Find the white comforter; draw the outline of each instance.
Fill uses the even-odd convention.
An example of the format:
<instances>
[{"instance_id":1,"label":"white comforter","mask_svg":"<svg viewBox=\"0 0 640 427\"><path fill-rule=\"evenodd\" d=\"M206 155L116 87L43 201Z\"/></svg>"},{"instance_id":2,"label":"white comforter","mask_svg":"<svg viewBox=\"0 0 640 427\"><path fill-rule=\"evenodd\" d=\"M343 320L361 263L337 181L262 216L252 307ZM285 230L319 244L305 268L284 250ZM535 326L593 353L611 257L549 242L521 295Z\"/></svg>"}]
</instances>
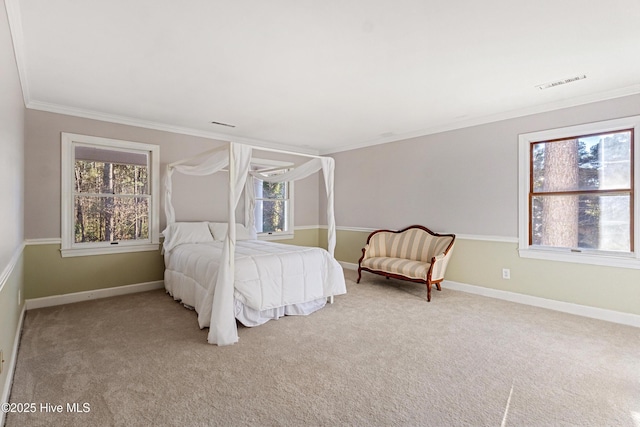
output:
<instances>
[{"instance_id":1,"label":"white comforter","mask_svg":"<svg viewBox=\"0 0 640 427\"><path fill-rule=\"evenodd\" d=\"M267 317L278 318L279 314L299 313L306 314L323 306L327 297L346 293L346 289L342 267L325 249L296 246L256 240L237 241L235 252L235 274L234 295L236 302L235 316L243 320L239 314L242 310L267 313ZM210 326L213 297L223 243L218 241L210 243L182 244L165 253L165 288L176 299L187 305L194 307L198 314L200 328ZM283 309L289 307L289 312L285 313Z\"/></svg>"}]
</instances>

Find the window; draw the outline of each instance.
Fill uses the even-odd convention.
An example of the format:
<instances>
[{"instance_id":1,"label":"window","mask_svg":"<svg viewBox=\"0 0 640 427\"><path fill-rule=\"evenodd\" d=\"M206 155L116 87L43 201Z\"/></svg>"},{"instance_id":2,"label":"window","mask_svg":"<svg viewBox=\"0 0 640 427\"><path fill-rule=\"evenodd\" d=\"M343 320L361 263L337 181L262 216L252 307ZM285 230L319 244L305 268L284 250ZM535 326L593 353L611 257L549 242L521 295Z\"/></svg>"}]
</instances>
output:
<instances>
[{"instance_id":1,"label":"window","mask_svg":"<svg viewBox=\"0 0 640 427\"><path fill-rule=\"evenodd\" d=\"M158 176L159 148L153 145L62 133L62 256L71 256L154 250L158 249Z\"/></svg>"},{"instance_id":2,"label":"window","mask_svg":"<svg viewBox=\"0 0 640 427\"><path fill-rule=\"evenodd\" d=\"M266 239L291 238L293 234L293 182L274 183L256 179L254 180L255 204L255 224L256 230L260 238ZM251 166L252 170L261 172L267 174L280 174L286 172L291 164L269 160L254 159Z\"/></svg>"},{"instance_id":3,"label":"window","mask_svg":"<svg viewBox=\"0 0 640 427\"><path fill-rule=\"evenodd\" d=\"M640 268L640 258L634 249L639 236L634 227L638 217L638 210L634 205L636 183L638 179L635 169L634 139L640 125L640 116L623 119L520 135L520 256L578 262Z\"/></svg>"}]
</instances>

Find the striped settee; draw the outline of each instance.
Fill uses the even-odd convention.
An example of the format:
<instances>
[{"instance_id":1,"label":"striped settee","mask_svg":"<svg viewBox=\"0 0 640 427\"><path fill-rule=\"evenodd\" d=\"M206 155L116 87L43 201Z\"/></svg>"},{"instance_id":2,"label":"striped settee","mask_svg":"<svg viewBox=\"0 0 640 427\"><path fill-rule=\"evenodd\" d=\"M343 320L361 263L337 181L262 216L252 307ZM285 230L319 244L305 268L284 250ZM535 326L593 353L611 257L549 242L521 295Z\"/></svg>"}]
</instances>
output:
<instances>
[{"instance_id":1,"label":"striped settee","mask_svg":"<svg viewBox=\"0 0 640 427\"><path fill-rule=\"evenodd\" d=\"M441 234L435 233L423 226L414 225L398 231L380 230L372 232L368 237L366 245L362 250L362 256L359 261L357 283L360 282L362 270L388 277L426 284L427 288L427 302L431 297L431 288L434 283L439 291L441 290L440 283L444 278L446 268L450 258L455 241L455 234Z\"/></svg>"}]
</instances>

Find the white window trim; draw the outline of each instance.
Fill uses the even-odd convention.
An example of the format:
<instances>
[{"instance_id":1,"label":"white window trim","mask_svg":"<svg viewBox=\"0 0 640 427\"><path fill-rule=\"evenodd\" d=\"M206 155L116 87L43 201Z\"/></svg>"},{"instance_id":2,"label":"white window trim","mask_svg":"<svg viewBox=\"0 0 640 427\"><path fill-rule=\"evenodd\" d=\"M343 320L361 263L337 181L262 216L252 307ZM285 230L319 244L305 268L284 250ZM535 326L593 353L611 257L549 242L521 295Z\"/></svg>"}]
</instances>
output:
<instances>
[{"instance_id":1,"label":"white window trim","mask_svg":"<svg viewBox=\"0 0 640 427\"><path fill-rule=\"evenodd\" d=\"M287 217L287 227L288 231L276 232L267 232L257 233L258 240L263 240L267 241L291 239L294 238L294 181L288 181L289 199ZM294 166L294 163L274 160L256 158L252 158L251 163L253 165L258 165L266 167L280 168L290 168ZM245 206L248 206L248 196L245 194Z\"/></svg>"},{"instance_id":2,"label":"white window trim","mask_svg":"<svg viewBox=\"0 0 640 427\"><path fill-rule=\"evenodd\" d=\"M135 252L159 250L159 192L160 188L159 173L159 146L156 145L112 139L68 133L63 132L61 136L62 152L61 165L61 257L70 257ZM151 207L149 222L149 238L142 241L121 241L116 245L106 242L88 243L78 244L74 242L74 206L73 202L74 170L74 152L73 148L76 143L94 145L111 148L149 152L150 156L151 174L150 173Z\"/></svg>"},{"instance_id":3,"label":"white window trim","mask_svg":"<svg viewBox=\"0 0 640 427\"><path fill-rule=\"evenodd\" d=\"M519 253L522 258L529 258L607 266L640 269L640 143L640 115L623 118L523 134L519 135ZM567 249L529 246L529 214L530 146L533 142L606 132L634 128L634 190L633 194L634 206L633 220L634 224L634 253L628 254L584 250L577 252Z\"/></svg>"}]
</instances>

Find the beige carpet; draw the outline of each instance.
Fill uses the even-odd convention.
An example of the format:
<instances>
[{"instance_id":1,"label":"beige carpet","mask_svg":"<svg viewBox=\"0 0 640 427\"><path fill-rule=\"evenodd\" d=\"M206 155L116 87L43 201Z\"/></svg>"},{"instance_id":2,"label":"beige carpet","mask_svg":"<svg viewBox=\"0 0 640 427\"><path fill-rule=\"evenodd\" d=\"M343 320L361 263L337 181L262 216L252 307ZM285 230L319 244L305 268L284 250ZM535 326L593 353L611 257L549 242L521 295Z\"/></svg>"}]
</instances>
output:
<instances>
[{"instance_id":1,"label":"beige carpet","mask_svg":"<svg viewBox=\"0 0 640 427\"><path fill-rule=\"evenodd\" d=\"M250 425L273 426L332 425L491 426L640 426L640 329L623 326L448 290L434 291L431 304L426 302L426 290L419 285L366 275L360 285L354 283L354 273L347 270L348 294L336 298L336 303L308 317L286 317L253 329L239 327L240 343L225 348L206 344L207 331L198 329L195 313L182 307L161 290L30 311L25 320L10 402L37 403L36 414L7 414L7 426L106 425ZM89 404L87 413L67 413L66 404ZM63 405L63 414L41 412L40 404Z\"/></svg>"}]
</instances>

